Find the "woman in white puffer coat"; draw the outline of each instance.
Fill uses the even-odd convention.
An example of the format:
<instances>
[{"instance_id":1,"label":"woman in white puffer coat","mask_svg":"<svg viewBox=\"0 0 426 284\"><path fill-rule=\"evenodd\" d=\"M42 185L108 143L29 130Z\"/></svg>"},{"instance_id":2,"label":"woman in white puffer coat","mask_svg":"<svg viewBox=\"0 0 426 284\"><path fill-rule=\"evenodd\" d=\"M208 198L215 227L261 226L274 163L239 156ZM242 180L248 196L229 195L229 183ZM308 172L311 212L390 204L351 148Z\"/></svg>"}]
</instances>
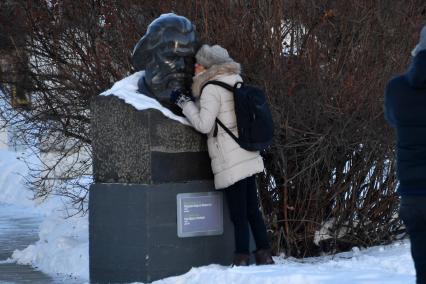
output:
<instances>
[{"instance_id":1,"label":"woman in white puffer coat","mask_svg":"<svg viewBox=\"0 0 426 284\"><path fill-rule=\"evenodd\" d=\"M258 206L255 174L263 171L264 167L263 160L259 152L252 152L241 148L228 133L215 123L216 117L229 129L238 136L233 94L229 91L219 86L210 84L202 88L208 81L215 80L223 82L231 86L243 81L240 75L240 64L236 63L229 55L227 50L217 45L211 46L204 44L196 54L195 75L193 79L192 92L197 101L196 103L192 102L189 97L181 93L174 94L176 104L182 108L184 114L196 130L208 135L207 143L214 177L215 189L224 189L235 231L235 250L234 265L249 265L249 223L256 243L257 250L255 252L256 264L272 264L273 262L270 252L270 248L265 225Z\"/></svg>"}]
</instances>

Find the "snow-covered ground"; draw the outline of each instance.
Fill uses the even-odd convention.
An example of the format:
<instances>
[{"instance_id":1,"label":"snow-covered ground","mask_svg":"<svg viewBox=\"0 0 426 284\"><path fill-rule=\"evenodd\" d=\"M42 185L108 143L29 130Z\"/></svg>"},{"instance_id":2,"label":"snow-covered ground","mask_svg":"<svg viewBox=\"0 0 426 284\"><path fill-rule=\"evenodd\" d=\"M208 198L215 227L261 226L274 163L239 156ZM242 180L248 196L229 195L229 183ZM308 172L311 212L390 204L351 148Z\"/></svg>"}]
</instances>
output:
<instances>
[{"instance_id":1,"label":"snow-covered ground","mask_svg":"<svg viewBox=\"0 0 426 284\"><path fill-rule=\"evenodd\" d=\"M287 258L281 256L275 257L276 265L262 266L237 267L233 268L216 265L194 268L184 275L166 278L153 283L160 284L234 283L238 284L263 283L309 284L324 283L330 284L345 283L375 284L384 283L406 284L415 283L415 271L409 249L409 242L405 241L386 246L375 247L363 250L355 248L350 252L340 254L333 256L301 259ZM25 208L29 212L42 216L43 220L39 229L39 241L20 251L16 250L8 260L0 259L0 264L6 262L16 262L20 264L29 264L51 275L61 274L72 275L84 283L89 280L88 263L88 221L87 216L80 216L64 219L63 202L58 198L52 198L43 203L29 199L33 195L22 185L23 179L20 175L26 172L25 164L21 160L25 153L16 153L5 150L0 150L0 205L9 204ZM13 210L13 206L7 206ZM19 214L20 210L15 210Z\"/></svg>"},{"instance_id":2,"label":"snow-covered ground","mask_svg":"<svg viewBox=\"0 0 426 284\"><path fill-rule=\"evenodd\" d=\"M43 201L32 199L32 194L24 185L24 176L27 171L26 165L23 161L24 157L30 159L27 152L17 153L4 150L0 150L0 206L5 205L15 205L10 210L25 208L27 215L29 211L36 215L42 216L43 220L39 228L39 241L20 251L16 250L8 261L12 260L20 264L29 264L51 275L62 274L70 275L82 279L89 279L88 264L88 223L87 216L76 216L69 218L64 218L68 215L64 208L64 202L57 196Z\"/></svg>"}]
</instances>

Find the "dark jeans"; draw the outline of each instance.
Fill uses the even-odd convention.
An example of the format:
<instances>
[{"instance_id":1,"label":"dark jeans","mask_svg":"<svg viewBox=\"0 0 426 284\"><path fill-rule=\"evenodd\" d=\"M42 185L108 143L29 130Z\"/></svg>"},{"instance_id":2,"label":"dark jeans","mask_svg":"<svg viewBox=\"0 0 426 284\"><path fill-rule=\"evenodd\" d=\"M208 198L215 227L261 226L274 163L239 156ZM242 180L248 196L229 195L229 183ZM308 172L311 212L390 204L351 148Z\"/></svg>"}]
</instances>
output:
<instances>
[{"instance_id":1,"label":"dark jeans","mask_svg":"<svg viewBox=\"0 0 426 284\"><path fill-rule=\"evenodd\" d=\"M259 209L255 176L251 176L240 181L232 185L224 190L227 200L232 222L234 223L235 243L235 253L249 254L249 223L255 240L257 249L268 249L270 248L265 225L263 218Z\"/></svg>"},{"instance_id":2,"label":"dark jeans","mask_svg":"<svg viewBox=\"0 0 426 284\"><path fill-rule=\"evenodd\" d=\"M401 199L400 216L406 226L408 234L409 234L411 243L411 251L416 270L417 284L426 284L426 196L403 196Z\"/></svg>"}]
</instances>

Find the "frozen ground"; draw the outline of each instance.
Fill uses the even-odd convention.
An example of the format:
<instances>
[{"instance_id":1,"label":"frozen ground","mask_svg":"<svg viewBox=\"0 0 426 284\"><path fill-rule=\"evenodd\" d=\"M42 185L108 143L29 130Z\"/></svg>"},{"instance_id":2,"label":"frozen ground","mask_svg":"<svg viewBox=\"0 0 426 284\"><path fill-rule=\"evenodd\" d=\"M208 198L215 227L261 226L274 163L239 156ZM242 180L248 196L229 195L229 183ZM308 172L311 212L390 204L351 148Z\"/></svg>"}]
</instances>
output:
<instances>
[{"instance_id":1,"label":"frozen ground","mask_svg":"<svg viewBox=\"0 0 426 284\"><path fill-rule=\"evenodd\" d=\"M167 278L153 283L160 284L186 284L233 283L237 284L264 283L309 284L324 283L331 284L344 283L375 284L382 283L415 284L414 269L409 250L409 242L405 241L388 246L375 247L364 250L354 248L351 252L325 257L298 259L279 257L275 257L276 265L259 267L255 266L232 268L216 265L194 268L184 275ZM8 258L0 259L0 263L14 263L31 265L50 275L57 277L57 274L69 275L83 283L88 281L88 225L87 216L80 216L64 219L65 214L61 200L57 198L53 198L44 203L30 200L31 195L22 184L23 180L18 173L25 174L25 164L18 157L26 154L18 154L4 150L0 150L0 202L7 212L12 213L18 217L21 213L26 216L30 213L39 218L41 223L38 229L38 240L26 247L16 251ZM16 206L26 208L25 215L21 210L17 210Z\"/></svg>"},{"instance_id":2,"label":"frozen ground","mask_svg":"<svg viewBox=\"0 0 426 284\"><path fill-rule=\"evenodd\" d=\"M319 283L336 284L346 283L371 284L389 283L396 284L415 284L414 269L409 251L409 243L406 241L388 246L376 247L361 251L357 249L347 253L339 254L333 257L326 257L310 258L302 260L294 259L285 259L281 257L275 257L276 265L266 266L255 266L231 268L216 265L194 268L185 275L164 279L153 283L160 284L174 284L179 283L192 284L201 283L206 284L221 283L256 284L254 283L271 284L283 283L294 284L315 284Z\"/></svg>"}]
</instances>

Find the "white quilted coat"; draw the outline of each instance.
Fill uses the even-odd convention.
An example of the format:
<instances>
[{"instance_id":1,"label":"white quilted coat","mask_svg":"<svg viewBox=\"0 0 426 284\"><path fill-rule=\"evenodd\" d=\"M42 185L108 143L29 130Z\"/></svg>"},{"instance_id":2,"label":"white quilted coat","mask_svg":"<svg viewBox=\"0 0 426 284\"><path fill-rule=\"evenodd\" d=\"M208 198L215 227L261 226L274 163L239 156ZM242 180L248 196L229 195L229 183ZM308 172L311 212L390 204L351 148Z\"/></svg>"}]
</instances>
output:
<instances>
[{"instance_id":1,"label":"white quilted coat","mask_svg":"<svg viewBox=\"0 0 426 284\"><path fill-rule=\"evenodd\" d=\"M215 119L218 118L223 123L237 136L238 136L234 106L233 94L227 90L219 86L213 85L207 85L200 96L200 89L207 81L214 80L221 81L233 86L237 82L242 82L240 75L240 65L234 62L218 65L214 65L205 71L197 75L193 79L193 83L192 90L195 97L200 99L195 103L191 102L186 103L183 108L183 112L194 128L200 132L208 134L207 144L214 176L215 189L222 189L228 187L236 182L252 175L263 171L264 167L263 160L259 153L243 150L219 125L217 136L213 137L215 125Z\"/></svg>"}]
</instances>

